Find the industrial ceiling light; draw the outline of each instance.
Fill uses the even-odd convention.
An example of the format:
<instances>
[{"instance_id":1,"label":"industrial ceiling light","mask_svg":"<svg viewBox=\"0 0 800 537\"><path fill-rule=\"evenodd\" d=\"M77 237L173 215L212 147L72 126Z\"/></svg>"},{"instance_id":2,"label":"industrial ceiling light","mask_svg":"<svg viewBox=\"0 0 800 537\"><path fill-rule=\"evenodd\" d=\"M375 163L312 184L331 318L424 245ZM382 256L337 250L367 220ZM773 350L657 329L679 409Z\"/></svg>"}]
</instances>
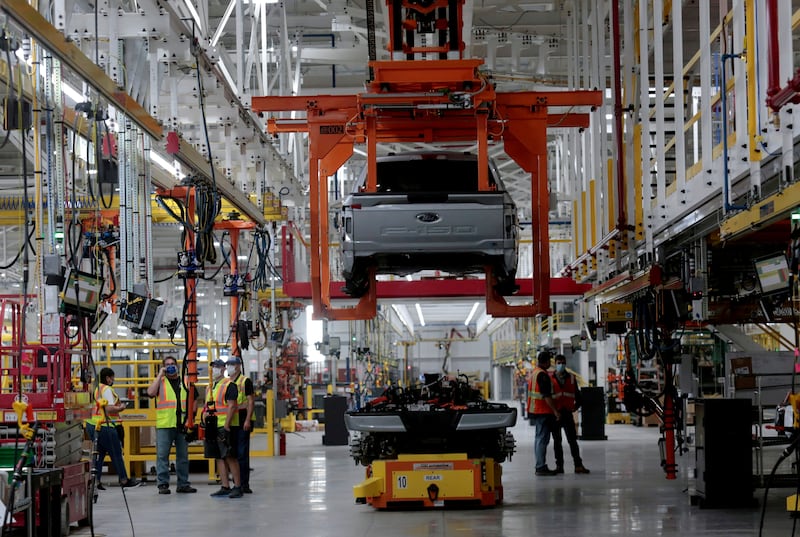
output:
<instances>
[{"instance_id":1,"label":"industrial ceiling light","mask_svg":"<svg viewBox=\"0 0 800 537\"><path fill-rule=\"evenodd\" d=\"M77 90L65 82L62 81L61 85L62 93L71 100L75 103L78 103L86 101L86 98Z\"/></svg>"},{"instance_id":2,"label":"industrial ceiling light","mask_svg":"<svg viewBox=\"0 0 800 537\"><path fill-rule=\"evenodd\" d=\"M406 328L413 337L413 333L414 335L413 323L409 322L406 316L408 315L407 308L404 306L393 305L391 306L395 313L401 322ZM404 311L406 315L403 314Z\"/></svg>"},{"instance_id":3,"label":"industrial ceiling light","mask_svg":"<svg viewBox=\"0 0 800 537\"><path fill-rule=\"evenodd\" d=\"M150 151L150 157L151 161L178 179L182 175L182 171L180 165L175 161L171 164L163 157L159 154L154 151Z\"/></svg>"},{"instance_id":4,"label":"industrial ceiling light","mask_svg":"<svg viewBox=\"0 0 800 537\"><path fill-rule=\"evenodd\" d=\"M423 328L426 324L422 313L421 307L419 303L416 303L415 306L419 318L420 324Z\"/></svg>"},{"instance_id":5,"label":"industrial ceiling light","mask_svg":"<svg viewBox=\"0 0 800 537\"><path fill-rule=\"evenodd\" d=\"M476 313L479 306L479 302L475 302L468 315L464 323L465 326L469 326L470 323Z\"/></svg>"}]
</instances>

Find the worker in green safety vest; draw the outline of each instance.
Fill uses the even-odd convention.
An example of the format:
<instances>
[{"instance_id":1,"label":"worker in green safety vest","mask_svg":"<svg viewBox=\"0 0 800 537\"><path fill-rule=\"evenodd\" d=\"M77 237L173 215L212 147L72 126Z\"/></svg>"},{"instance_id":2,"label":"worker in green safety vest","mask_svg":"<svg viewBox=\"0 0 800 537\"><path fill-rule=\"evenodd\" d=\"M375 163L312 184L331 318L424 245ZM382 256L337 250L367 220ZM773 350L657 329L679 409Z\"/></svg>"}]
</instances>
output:
<instances>
[{"instance_id":1,"label":"worker in green safety vest","mask_svg":"<svg viewBox=\"0 0 800 537\"><path fill-rule=\"evenodd\" d=\"M162 366L154 380L147 389L148 395L156 399L156 459L158 494L170 494L169 456L172 446L175 445L175 467L178 481L176 493L194 493L198 491L189 483L189 466L188 443L185 433L185 426L188 408L188 391L179 374L177 359L172 356L165 356L162 361ZM197 387L192 387L195 392L192 413L196 412L198 397Z\"/></svg>"}]
</instances>

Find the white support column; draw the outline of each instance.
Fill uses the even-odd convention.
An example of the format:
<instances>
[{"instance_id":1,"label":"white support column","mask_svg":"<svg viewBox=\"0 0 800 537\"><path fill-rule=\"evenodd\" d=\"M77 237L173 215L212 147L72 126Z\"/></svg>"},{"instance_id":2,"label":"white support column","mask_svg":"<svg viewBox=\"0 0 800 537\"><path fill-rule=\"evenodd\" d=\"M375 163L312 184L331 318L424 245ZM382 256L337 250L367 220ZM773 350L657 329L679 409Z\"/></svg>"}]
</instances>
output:
<instances>
[{"instance_id":1,"label":"white support column","mask_svg":"<svg viewBox=\"0 0 800 537\"><path fill-rule=\"evenodd\" d=\"M596 34L597 40L597 62L598 84L593 87L602 88L608 86L607 80L613 68L609 63L610 56L609 51L614 51L611 45L612 35L605 30L611 25L609 8L612 0L605 0L598 3L595 8L598 13ZM610 108L613 113L613 99L610 107L602 106L596 108L593 119L591 131L598 133L599 149L596 160L595 193L598 196L606 190L608 171L608 157L611 153L609 146L610 139L606 127L608 122L605 117ZM597 232L596 241L609 232L607 214L609 208L608 203L608 195L591 203L594 207L595 228Z\"/></svg>"},{"instance_id":2,"label":"white support column","mask_svg":"<svg viewBox=\"0 0 800 537\"><path fill-rule=\"evenodd\" d=\"M119 286L120 290L119 296L122 301L127 300L127 294L131 289L131 267L129 262L132 255L131 249L134 239L130 208L133 201L130 196L131 192L131 185L128 179L128 162L129 158L127 145L124 140L125 133L123 129L119 134L121 141L118 145L119 171L120 186L119 199L120 251L120 260L119 265L120 271Z\"/></svg>"},{"instance_id":3,"label":"white support column","mask_svg":"<svg viewBox=\"0 0 800 537\"><path fill-rule=\"evenodd\" d=\"M268 52L268 13L266 3L262 3L259 7L261 14L260 27L261 35L260 58L261 62L260 95L269 95L269 59L270 55Z\"/></svg>"},{"instance_id":4,"label":"white support column","mask_svg":"<svg viewBox=\"0 0 800 537\"><path fill-rule=\"evenodd\" d=\"M685 121L684 86L683 76L674 76L674 106L675 156L676 182L676 193L681 204L687 204L686 186L685 132L683 128ZM683 65L683 42L680 38L683 34L682 11L682 2L672 2L672 28L673 56L672 73L682 73Z\"/></svg>"},{"instance_id":5,"label":"white support column","mask_svg":"<svg viewBox=\"0 0 800 537\"><path fill-rule=\"evenodd\" d=\"M244 44L244 23L243 0L236 0L235 13L235 29L236 43L235 62L237 93L242 96L244 89L244 72L245 68L243 48Z\"/></svg>"},{"instance_id":6,"label":"white support column","mask_svg":"<svg viewBox=\"0 0 800 537\"><path fill-rule=\"evenodd\" d=\"M642 83L641 77L637 75L637 63L640 59L635 57L634 37L638 21L634 21L633 0L624 0L622 8L622 19L623 25L621 32L623 44L621 65L623 70L622 82L624 91L622 104L623 108L632 105L633 112L625 115L623 123L625 147L624 148L625 188L624 207L628 226L635 226L636 208L641 201L636 199L635 181L636 173L634 161L634 132L641 104L636 97ZM628 239L629 249L633 250L636 235L632 232L628 232ZM623 252L618 252L615 261L616 269L621 270ZM617 194L615 206L620 202ZM614 184L615 194L618 185Z\"/></svg>"},{"instance_id":7,"label":"white support column","mask_svg":"<svg viewBox=\"0 0 800 537\"><path fill-rule=\"evenodd\" d=\"M778 1L778 8L780 73L779 80L782 86L793 77L794 63L793 39L791 26L792 14L792 2ZM789 183L794 181L794 158L793 149L794 135L791 126L798 123L794 113L796 106L790 103L783 107L779 113L782 138L782 176L788 171L788 177L784 176L783 180ZM771 31L775 31L774 27Z\"/></svg>"},{"instance_id":8,"label":"white support column","mask_svg":"<svg viewBox=\"0 0 800 537\"><path fill-rule=\"evenodd\" d=\"M735 76L734 87L734 97L728 106L734 110L734 128L736 135L736 143L729 147L731 175L730 179L733 181L735 171L742 171L746 168L741 164L744 158L750 157L748 147L749 141L747 119L747 88L746 65L744 58L740 57L731 60L728 64L728 77ZM740 54L744 52L745 42L745 13L743 0L735 0L732 7L733 15L732 25L733 29L733 47L732 54ZM748 190L752 191L752 184L760 184L757 171L756 177L748 174Z\"/></svg>"},{"instance_id":9,"label":"white support column","mask_svg":"<svg viewBox=\"0 0 800 537\"><path fill-rule=\"evenodd\" d=\"M591 146L590 153L590 161L591 167L584 181L583 189L586 194L586 213L584 216L587 220L587 248L592 248L598 237L591 231L603 229L598 227L602 212L599 201L592 199L590 185L593 180L596 188L602 181L607 155L604 151L603 139L608 138L604 128L589 130ZM598 88L607 86L603 73L603 49L602 44L605 27L604 10L603 6L608 2L603 0L599 2L593 2L590 11L590 42L592 43L589 70L591 74L590 87ZM605 125L605 107L597 107L591 114L592 125Z\"/></svg>"},{"instance_id":10,"label":"white support column","mask_svg":"<svg viewBox=\"0 0 800 537\"><path fill-rule=\"evenodd\" d=\"M590 42L591 44L590 25L581 23L579 26L582 31L581 41L582 49L582 54L578 57L579 65L579 72L582 76L580 80L580 87L585 88L591 87L591 65L587 64L591 57ZM581 6L582 14L579 21L589 21L591 14L591 7L594 3L593 0L581 0Z\"/></svg>"},{"instance_id":11,"label":"white support column","mask_svg":"<svg viewBox=\"0 0 800 537\"><path fill-rule=\"evenodd\" d=\"M520 73L520 59L522 51L522 36L517 34L513 34L511 38L511 73Z\"/></svg>"},{"instance_id":12,"label":"white support column","mask_svg":"<svg viewBox=\"0 0 800 537\"><path fill-rule=\"evenodd\" d=\"M159 110L160 92L159 72L161 65L158 60L158 56L155 51L151 51L148 55L149 65L149 83L148 87L149 91L149 114L158 120L160 117Z\"/></svg>"},{"instance_id":13,"label":"white support column","mask_svg":"<svg viewBox=\"0 0 800 537\"><path fill-rule=\"evenodd\" d=\"M712 153L713 149L712 130L713 115L711 109L711 102L712 94L711 81L712 65L710 35L711 31L710 22L710 6L706 3L701 2L698 4L699 16L700 62L700 72L701 94L700 107L702 115L700 119L701 127L701 143L702 177L698 178L703 182L714 181L712 170Z\"/></svg>"},{"instance_id":14,"label":"white support column","mask_svg":"<svg viewBox=\"0 0 800 537\"><path fill-rule=\"evenodd\" d=\"M232 158L233 149L236 147L233 138L232 127L229 123L224 126L224 137L225 141L224 148L224 172L227 180L232 180Z\"/></svg>"},{"instance_id":15,"label":"white support column","mask_svg":"<svg viewBox=\"0 0 800 537\"><path fill-rule=\"evenodd\" d=\"M462 12L462 24L463 24L460 38L464 44L463 59L471 58L471 52L473 28L474 0L465 0ZM448 59L458 59L458 56L450 57L450 53L448 53ZM383 4L382 2L376 2L376 7ZM452 39L454 37L451 36L448 38Z\"/></svg>"},{"instance_id":16,"label":"white support column","mask_svg":"<svg viewBox=\"0 0 800 537\"><path fill-rule=\"evenodd\" d=\"M238 147L239 151L238 186L241 192L248 196L252 190L249 179L249 168L247 158L247 148L245 143L241 143Z\"/></svg>"},{"instance_id":17,"label":"white support column","mask_svg":"<svg viewBox=\"0 0 800 537\"><path fill-rule=\"evenodd\" d=\"M575 47L576 34L575 23L576 19L574 2L570 1L566 4L567 15L566 34L567 60L568 64L567 73L567 87L570 89L576 89L576 73L577 71L575 53L576 45Z\"/></svg>"},{"instance_id":18,"label":"white support column","mask_svg":"<svg viewBox=\"0 0 800 537\"><path fill-rule=\"evenodd\" d=\"M498 42L498 38L496 34L491 32L486 35L485 39L486 45L486 55L485 62L487 69L492 70L496 70L496 63Z\"/></svg>"},{"instance_id":19,"label":"white support column","mask_svg":"<svg viewBox=\"0 0 800 537\"><path fill-rule=\"evenodd\" d=\"M52 113L52 121L54 138L51 167L53 173L50 185L53 190L53 202L57 204L53 211L55 223L54 229L56 235L51 235L52 239L58 235L62 237L62 242L55 241L56 251L60 254L64 254L64 243L67 239L66 233L68 226L65 209L66 203L65 195L68 185L64 164L66 160L64 153L63 136L63 112L62 75L61 62L53 59L52 68L52 82L55 107ZM72 206L70 211L76 211L76 207ZM71 177L69 181L74 181L75 177ZM29 212L27 206L24 211ZM27 159L27 154L23 157Z\"/></svg>"},{"instance_id":20,"label":"white support column","mask_svg":"<svg viewBox=\"0 0 800 537\"><path fill-rule=\"evenodd\" d=\"M145 181L144 168L143 135L135 125L131 123L130 134L130 146L134 156L133 160L134 186L136 204L133 216L136 233L136 247L135 251L136 277L138 282L144 281L148 283L148 289L152 292L151 282L147 278L147 260L146 256L147 246L145 240L147 236L146 229L146 220L147 208L149 204L148 185Z\"/></svg>"},{"instance_id":21,"label":"white support column","mask_svg":"<svg viewBox=\"0 0 800 537\"><path fill-rule=\"evenodd\" d=\"M655 101L656 121L655 127L656 165L656 205L653 211L653 229L659 228L666 223L667 215L665 210L666 206L666 169L665 148L666 144L664 132L666 128L664 101L664 51L662 15L663 11L663 0L653 0L652 9L652 26L654 30L653 41ZM652 175L647 177L652 181Z\"/></svg>"},{"instance_id":22,"label":"white support column","mask_svg":"<svg viewBox=\"0 0 800 537\"><path fill-rule=\"evenodd\" d=\"M655 224L652 207L651 168L650 162L652 153L650 147L651 133L649 117L650 92L649 85L650 74L649 69L649 41L650 17L647 3L640 3L638 27L639 35L639 59L640 99L641 103L639 118L642 130L641 140L642 168L642 192L643 220L645 235L646 251L652 251L653 243L653 228Z\"/></svg>"},{"instance_id":23,"label":"white support column","mask_svg":"<svg viewBox=\"0 0 800 537\"><path fill-rule=\"evenodd\" d=\"M144 160L142 164L142 183L144 186L144 221L143 226L144 232L143 237L146 280L151 289L155 286L154 271L153 241L152 220L152 204L150 201L150 193L152 189L152 167L149 157L151 149L151 139L147 136L143 136L143 150Z\"/></svg>"},{"instance_id":24,"label":"white support column","mask_svg":"<svg viewBox=\"0 0 800 537\"><path fill-rule=\"evenodd\" d=\"M65 0L54 0L51 4L53 11L53 24L57 30L63 33L66 29L67 13L66 4Z\"/></svg>"}]
</instances>

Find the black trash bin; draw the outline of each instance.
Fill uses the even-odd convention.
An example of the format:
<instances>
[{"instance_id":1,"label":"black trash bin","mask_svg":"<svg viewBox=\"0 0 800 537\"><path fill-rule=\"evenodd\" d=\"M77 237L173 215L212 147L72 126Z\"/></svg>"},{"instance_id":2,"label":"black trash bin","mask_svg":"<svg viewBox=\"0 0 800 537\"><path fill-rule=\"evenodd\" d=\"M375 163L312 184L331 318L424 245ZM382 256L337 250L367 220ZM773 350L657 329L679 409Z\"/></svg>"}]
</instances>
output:
<instances>
[{"instance_id":1,"label":"black trash bin","mask_svg":"<svg viewBox=\"0 0 800 537\"><path fill-rule=\"evenodd\" d=\"M606 419L604 391L602 387L587 387L581 389L581 440L607 440L605 433L605 423Z\"/></svg>"},{"instance_id":2,"label":"black trash bin","mask_svg":"<svg viewBox=\"0 0 800 537\"><path fill-rule=\"evenodd\" d=\"M345 425L344 417L347 410L347 398L343 396L335 395L324 396L323 405L325 416L325 433L323 436L323 445L329 446L336 445L348 445L348 432Z\"/></svg>"}]
</instances>

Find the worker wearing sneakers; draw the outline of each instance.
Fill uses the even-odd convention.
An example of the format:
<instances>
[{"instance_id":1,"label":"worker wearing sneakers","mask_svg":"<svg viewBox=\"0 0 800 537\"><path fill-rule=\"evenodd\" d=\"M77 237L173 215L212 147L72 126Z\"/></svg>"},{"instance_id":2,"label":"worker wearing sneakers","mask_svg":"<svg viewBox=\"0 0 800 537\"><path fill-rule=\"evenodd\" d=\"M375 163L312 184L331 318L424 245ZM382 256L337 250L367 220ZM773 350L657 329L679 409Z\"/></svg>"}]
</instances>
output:
<instances>
[{"instance_id":1,"label":"worker wearing sneakers","mask_svg":"<svg viewBox=\"0 0 800 537\"><path fill-rule=\"evenodd\" d=\"M94 392L94 407L92 415L85 424L88 435L96 446L96 454L93 454L98 489L104 490L99 478L101 477L104 458L108 454L119 478L120 487L135 487L141 485L140 481L128 477L122 451L121 443L116 428L120 421L120 412L127 408L126 404L120 402L119 397L113 389L115 374L111 368L106 367L101 369L97 386Z\"/></svg>"},{"instance_id":2,"label":"worker wearing sneakers","mask_svg":"<svg viewBox=\"0 0 800 537\"><path fill-rule=\"evenodd\" d=\"M188 391L179 374L177 359L171 355L163 358L162 365L156 377L147 389L148 395L156 399L156 463L158 490L159 494L170 494L169 456L173 443L175 447L175 468L178 480L176 493L194 493L198 491L189 483L189 465L188 444L184 431L184 424L187 416L188 402ZM193 413L197 410L198 388L193 387L194 391Z\"/></svg>"},{"instance_id":3,"label":"worker wearing sneakers","mask_svg":"<svg viewBox=\"0 0 800 537\"><path fill-rule=\"evenodd\" d=\"M535 441L534 445L535 461L535 475L540 476L549 476L556 475L556 471L548 468L546 462L547 447L559 416L552 395L552 382L547 371L551 364L551 354L547 351L541 351L537 357L537 366L533 369L528 386L528 415L535 428Z\"/></svg>"},{"instance_id":4,"label":"worker wearing sneakers","mask_svg":"<svg viewBox=\"0 0 800 537\"><path fill-rule=\"evenodd\" d=\"M564 455L562 445L562 429L566 435L574 465L575 474L586 474L591 473L583 465L577 440L576 427L573 414L580 406L580 391L575 375L566 370L566 357L560 354L555 357L555 371L551 375L554 402L560 417L552 433L553 438L557 473L564 473Z\"/></svg>"},{"instance_id":5,"label":"worker wearing sneakers","mask_svg":"<svg viewBox=\"0 0 800 537\"><path fill-rule=\"evenodd\" d=\"M227 369L228 377L237 385L238 393L237 401L239 425L235 428L237 436L237 459L239 463L241 487L244 493L252 493L249 483L250 469L250 437L252 429L252 418L254 410L255 396L252 380L244 375L242 371L242 359L238 356L233 356L227 360Z\"/></svg>"},{"instance_id":6,"label":"worker wearing sneakers","mask_svg":"<svg viewBox=\"0 0 800 537\"><path fill-rule=\"evenodd\" d=\"M221 483L221 488L210 495L213 497L241 498L243 494L240 481L240 471L237 457L238 451L234 427L238 425L238 389L235 383L224 376L226 363L219 359L212 362L212 383L211 395L208 399L206 412L215 412L218 432L217 447L214 454L217 464L217 470ZM231 477L234 487L230 486Z\"/></svg>"}]
</instances>

